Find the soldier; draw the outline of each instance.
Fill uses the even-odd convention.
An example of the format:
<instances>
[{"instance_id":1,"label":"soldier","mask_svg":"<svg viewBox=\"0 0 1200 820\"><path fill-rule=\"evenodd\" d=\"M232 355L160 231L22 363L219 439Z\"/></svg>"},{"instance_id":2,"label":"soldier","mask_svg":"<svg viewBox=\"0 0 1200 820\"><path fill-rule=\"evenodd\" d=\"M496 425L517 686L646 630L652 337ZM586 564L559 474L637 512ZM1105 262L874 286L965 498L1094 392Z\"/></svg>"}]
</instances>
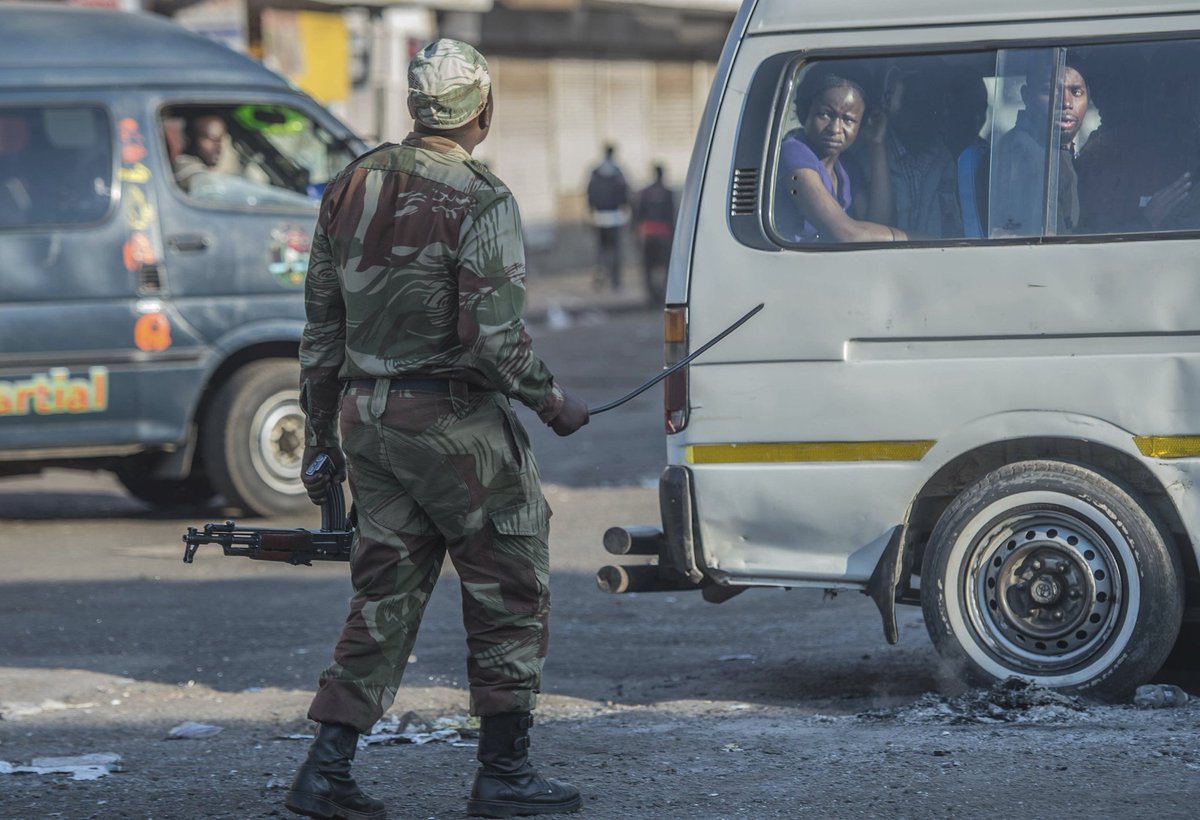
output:
<instances>
[{"instance_id":1,"label":"soldier","mask_svg":"<svg viewBox=\"0 0 1200 820\"><path fill-rule=\"evenodd\" d=\"M362 793L349 772L359 734L368 731L392 704L428 600L447 552L460 575L469 652L470 711L481 718L478 769L468 805L469 814L495 817L573 811L582 805L577 788L541 777L528 761L528 734L548 641L548 509L525 431L508 403L511 396L528 406L559 435L570 435L589 421L585 403L565 392L536 355L523 325L525 263L520 219L512 192L470 154L489 132L493 109L488 63L471 45L443 38L417 54L409 66L409 104L416 128L400 145L386 144L351 163L326 188L314 237L306 287L307 322L301 347L301 401L307 415L305 466L323 452L348 474L359 518L351 567L354 590L350 612L308 714L320 727L284 802L290 810L311 817L384 818L383 803ZM314 502L323 497L328 478L305 479Z\"/></svg>"}]
</instances>

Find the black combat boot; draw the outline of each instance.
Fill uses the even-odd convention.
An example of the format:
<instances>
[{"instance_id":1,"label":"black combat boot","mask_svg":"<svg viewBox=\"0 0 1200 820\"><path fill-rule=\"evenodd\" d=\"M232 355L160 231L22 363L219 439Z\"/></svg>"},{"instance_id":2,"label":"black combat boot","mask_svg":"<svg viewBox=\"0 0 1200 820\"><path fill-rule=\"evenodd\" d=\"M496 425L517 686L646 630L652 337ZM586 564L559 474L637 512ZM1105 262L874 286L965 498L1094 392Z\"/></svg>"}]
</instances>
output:
<instances>
[{"instance_id":1,"label":"black combat boot","mask_svg":"<svg viewBox=\"0 0 1200 820\"><path fill-rule=\"evenodd\" d=\"M478 753L481 766L477 773L468 804L468 815L498 818L525 815L572 812L581 808L582 800L578 789L568 784L541 777L528 761L529 729L533 722L531 713L525 712L482 717Z\"/></svg>"},{"instance_id":2,"label":"black combat boot","mask_svg":"<svg viewBox=\"0 0 1200 820\"><path fill-rule=\"evenodd\" d=\"M350 773L351 765L355 755L359 733L349 726L333 724L319 724L318 732L309 750L307 758L298 771L285 798L285 806L294 813L313 818L343 818L347 820L386 820L386 811L383 802L370 797L362 792Z\"/></svg>"}]
</instances>

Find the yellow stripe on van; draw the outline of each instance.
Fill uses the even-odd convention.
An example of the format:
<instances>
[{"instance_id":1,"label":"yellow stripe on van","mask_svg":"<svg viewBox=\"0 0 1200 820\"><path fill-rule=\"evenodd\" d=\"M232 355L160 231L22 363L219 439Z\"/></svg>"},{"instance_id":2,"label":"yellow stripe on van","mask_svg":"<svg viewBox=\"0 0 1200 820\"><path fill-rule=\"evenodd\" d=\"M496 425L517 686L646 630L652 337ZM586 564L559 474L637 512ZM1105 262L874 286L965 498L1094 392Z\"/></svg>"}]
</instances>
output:
<instances>
[{"instance_id":1,"label":"yellow stripe on van","mask_svg":"<svg viewBox=\"0 0 1200 820\"><path fill-rule=\"evenodd\" d=\"M845 462L868 461L918 461L937 443L932 440L914 441L803 442L706 444L686 446L686 461L692 464L778 463L785 462Z\"/></svg>"},{"instance_id":2,"label":"yellow stripe on van","mask_svg":"<svg viewBox=\"0 0 1200 820\"><path fill-rule=\"evenodd\" d=\"M1134 441L1141 454L1147 457L1168 459L1179 458L1200 457L1200 435L1181 435L1179 436L1135 436Z\"/></svg>"}]
</instances>

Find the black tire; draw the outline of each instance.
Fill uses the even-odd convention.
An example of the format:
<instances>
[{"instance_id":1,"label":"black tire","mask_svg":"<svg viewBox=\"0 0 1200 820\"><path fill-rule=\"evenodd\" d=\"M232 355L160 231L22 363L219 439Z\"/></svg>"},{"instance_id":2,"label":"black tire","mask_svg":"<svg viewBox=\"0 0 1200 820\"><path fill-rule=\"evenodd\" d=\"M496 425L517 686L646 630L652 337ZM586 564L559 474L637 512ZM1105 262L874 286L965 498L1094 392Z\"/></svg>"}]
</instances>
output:
<instances>
[{"instance_id":1,"label":"black tire","mask_svg":"<svg viewBox=\"0 0 1200 820\"><path fill-rule=\"evenodd\" d=\"M1012 676L1103 700L1118 700L1156 674L1169 653L1180 630L1184 599L1183 576L1179 558L1169 546L1168 533L1134 492L1088 468L1056 461L1026 461L1008 465L989 473L955 499L936 524L925 553L921 573L922 608L929 635L944 660L972 682L987 684Z\"/></svg>"},{"instance_id":2,"label":"black tire","mask_svg":"<svg viewBox=\"0 0 1200 820\"><path fill-rule=\"evenodd\" d=\"M312 509L299 478L304 442L304 418L299 405L299 368L297 362L285 359L269 359L251 363L236 371L216 393L204 417L201 434L201 444L206 468L215 488L224 495L228 503L252 515L269 516L289 516Z\"/></svg>"},{"instance_id":3,"label":"black tire","mask_svg":"<svg viewBox=\"0 0 1200 820\"><path fill-rule=\"evenodd\" d=\"M153 477L153 462L137 456L124 459L115 470L116 477L131 495L155 507L192 506L203 504L215 495L216 491L206 475L198 469L183 479L158 479Z\"/></svg>"}]
</instances>

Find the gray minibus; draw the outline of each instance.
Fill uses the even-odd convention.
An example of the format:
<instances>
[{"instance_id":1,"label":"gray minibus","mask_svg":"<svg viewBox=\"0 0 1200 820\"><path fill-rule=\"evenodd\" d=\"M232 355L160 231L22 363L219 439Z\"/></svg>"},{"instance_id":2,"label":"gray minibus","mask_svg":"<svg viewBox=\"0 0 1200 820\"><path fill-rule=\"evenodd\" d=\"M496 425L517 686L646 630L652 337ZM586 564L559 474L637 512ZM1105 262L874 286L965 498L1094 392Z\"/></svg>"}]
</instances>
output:
<instances>
[{"instance_id":1,"label":"gray minibus","mask_svg":"<svg viewBox=\"0 0 1200 820\"><path fill-rule=\"evenodd\" d=\"M323 184L364 147L343 124L281 77L246 57L155 16L66 7L0 4L0 259L0 477L58 466L113 470L132 494L153 504L203 501L216 495L253 514L280 514L310 507L298 478L304 423L299 409L297 350L304 321L303 290L309 243Z\"/></svg>"}]
</instances>

